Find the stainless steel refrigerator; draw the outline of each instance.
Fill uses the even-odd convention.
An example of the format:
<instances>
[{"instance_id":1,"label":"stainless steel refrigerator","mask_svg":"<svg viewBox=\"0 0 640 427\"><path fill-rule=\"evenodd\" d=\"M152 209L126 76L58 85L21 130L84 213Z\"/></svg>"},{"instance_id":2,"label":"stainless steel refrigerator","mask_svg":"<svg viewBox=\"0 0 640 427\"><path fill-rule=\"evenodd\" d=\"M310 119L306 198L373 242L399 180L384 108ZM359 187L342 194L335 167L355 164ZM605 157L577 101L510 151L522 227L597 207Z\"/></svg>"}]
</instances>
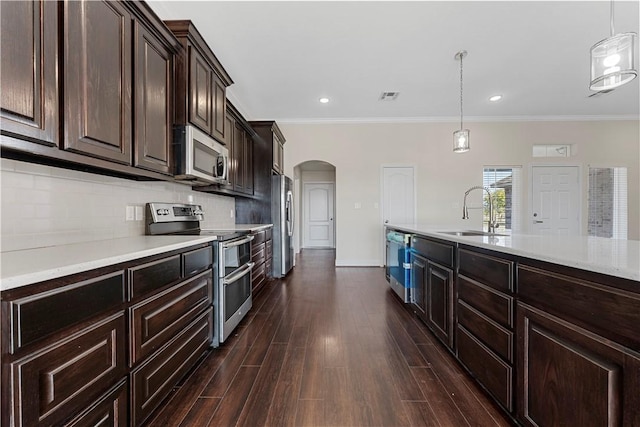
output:
<instances>
[{"instance_id":1,"label":"stainless steel refrigerator","mask_svg":"<svg viewBox=\"0 0 640 427\"><path fill-rule=\"evenodd\" d=\"M273 277L278 278L284 277L292 268L294 264L293 229L294 225L293 186L291 178L281 175L274 175L272 178L272 220L274 225L273 232Z\"/></svg>"}]
</instances>

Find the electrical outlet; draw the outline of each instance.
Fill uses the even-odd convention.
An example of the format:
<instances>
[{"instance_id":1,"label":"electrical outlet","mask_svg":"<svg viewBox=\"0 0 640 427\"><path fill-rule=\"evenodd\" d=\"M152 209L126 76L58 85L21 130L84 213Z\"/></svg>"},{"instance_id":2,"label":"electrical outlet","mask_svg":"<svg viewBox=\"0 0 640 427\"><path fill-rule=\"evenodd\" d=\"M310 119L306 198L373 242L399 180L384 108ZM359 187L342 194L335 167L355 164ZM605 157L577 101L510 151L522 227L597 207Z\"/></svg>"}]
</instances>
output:
<instances>
[{"instance_id":1,"label":"electrical outlet","mask_svg":"<svg viewBox=\"0 0 640 427\"><path fill-rule=\"evenodd\" d=\"M361 209L361 203L357 202L354 205L354 209Z\"/></svg>"},{"instance_id":2,"label":"electrical outlet","mask_svg":"<svg viewBox=\"0 0 640 427\"><path fill-rule=\"evenodd\" d=\"M230 218L234 218L234 209L231 209L230 212Z\"/></svg>"},{"instance_id":3,"label":"electrical outlet","mask_svg":"<svg viewBox=\"0 0 640 427\"><path fill-rule=\"evenodd\" d=\"M143 206L135 206L135 220L138 221L142 221L144 218Z\"/></svg>"},{"instance_id":4,"label":"electrical outlet","mask_svg":"<svg viewBox=\"0 0 640 427\"><path fill-rule=\"evenodd\" d=\"M125 220L128 221L134 221L135 215L134 206L128 206L130 205L126 206L126 213Z\"/></svg>"},{"instance_id":5,"label":"electrical outlet","mask_svg":"<svg viewBox=\"0 0 640 427\"><path fill-rule=\"evenodd\" d=\"M374 209L379 209L379 204L378 202L374 202Z\"/></svg>"}]
</instances>

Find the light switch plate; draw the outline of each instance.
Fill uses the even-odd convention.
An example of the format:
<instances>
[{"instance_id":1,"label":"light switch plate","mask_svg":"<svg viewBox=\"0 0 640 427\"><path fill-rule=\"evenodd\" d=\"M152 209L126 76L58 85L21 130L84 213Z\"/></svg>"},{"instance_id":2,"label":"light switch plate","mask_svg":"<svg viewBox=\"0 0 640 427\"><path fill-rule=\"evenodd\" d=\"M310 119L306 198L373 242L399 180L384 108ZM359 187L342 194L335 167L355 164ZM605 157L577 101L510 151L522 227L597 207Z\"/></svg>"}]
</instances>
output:
<instances>
[{"instance_id":1,"label":"light switch plate","mask_svg":"<svg viewBox=\"0 0 640 427\"><path fill-rule=\"evenodd\" d=\"M125 220L128 221L134 221L135 215L134 206L128 206L130 205L126 206L126 213Z\"/></svg>"},{"instance_id":2,"label":"light switch plate","mask_svg":"<svg viewBox=\"0 0 640 427\"><path fill-rule=\"evenodd\" d=\"M143 206L135 206L135 220L138 221L142 221L144 218Z\"/></svg>"}]
</instances>

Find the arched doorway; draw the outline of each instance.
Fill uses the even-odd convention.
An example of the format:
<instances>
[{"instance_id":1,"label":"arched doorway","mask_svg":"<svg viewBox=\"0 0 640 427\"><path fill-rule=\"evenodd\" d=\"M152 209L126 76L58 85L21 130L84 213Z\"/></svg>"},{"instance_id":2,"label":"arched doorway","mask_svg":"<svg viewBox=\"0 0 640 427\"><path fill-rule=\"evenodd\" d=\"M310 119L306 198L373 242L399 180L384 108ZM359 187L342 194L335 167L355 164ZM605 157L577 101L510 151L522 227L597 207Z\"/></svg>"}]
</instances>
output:
<instances>
[{"instance_id":1,"label":"arched doorway","mask_svg":"<svg viewBox=\"0 0 640 427\"><path fill-rule=\"evenodd\" d=\"M335 248L336 227L335 206L336 182L336 169L334 165L320 160L314 160L301 163L294 167L295 188L298 202L297 210L298 216L296 251L298 252L302 248Z\"/></svg>"}]
</instances>

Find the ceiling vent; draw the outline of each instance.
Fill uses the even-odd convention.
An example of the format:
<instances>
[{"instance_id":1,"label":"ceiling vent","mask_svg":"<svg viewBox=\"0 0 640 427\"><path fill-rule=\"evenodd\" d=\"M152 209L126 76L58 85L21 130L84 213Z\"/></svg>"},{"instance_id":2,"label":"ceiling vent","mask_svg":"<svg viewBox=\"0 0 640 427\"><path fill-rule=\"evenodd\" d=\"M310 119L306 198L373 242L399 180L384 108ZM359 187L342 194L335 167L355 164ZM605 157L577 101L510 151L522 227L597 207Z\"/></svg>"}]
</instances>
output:
<instances>
[{"instance_id":1,"label":"ceiling vent","mask_svg":"<svg viewBox=\"0 0 640 427\"><path fill-rule=\"evenodd\" d=\"M395 92L389 91L387 92L382 92L379 98L380 101L393 101L398 97L399 93L400 92Z\"/></svg>"}]
</instances>

